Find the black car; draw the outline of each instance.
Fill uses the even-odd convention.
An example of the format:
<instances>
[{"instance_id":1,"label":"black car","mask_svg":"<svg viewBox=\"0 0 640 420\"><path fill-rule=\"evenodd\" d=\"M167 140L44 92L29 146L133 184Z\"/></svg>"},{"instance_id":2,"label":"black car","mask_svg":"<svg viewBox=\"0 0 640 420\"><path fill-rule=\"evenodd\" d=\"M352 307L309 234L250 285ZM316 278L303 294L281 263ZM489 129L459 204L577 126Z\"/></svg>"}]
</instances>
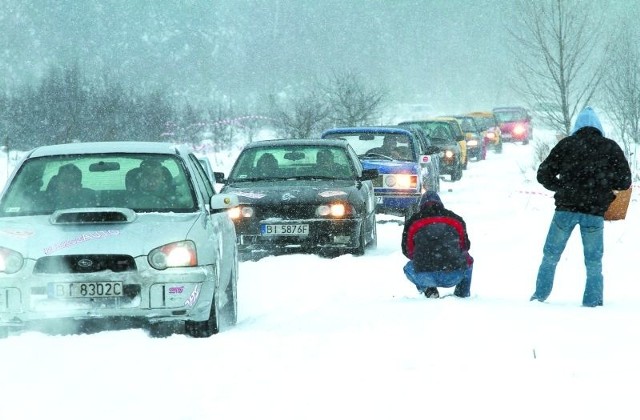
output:
<instances>
[{"instance_id":1,"label":"black car","mask_svg":"<svg viewBox=\"0 0 640 420\"><path fill-rule=\"evenodd\" d=\"M439 147L443 151L440 155L440 173L450 175L452 181L457 181L462 178L464 165L462 157L462 153L454 132L448 121L433 119L425 120L407 121L397 124L403 127L407 126L420 128L429 137L431 144Z\"/></svg>"},{"instance_id":2,"label":"black car","mask_svg":"<svg viewBox=\"0 0 640 420\"><path fill-rule=\"evenodd\" d=\"M251 259L262 256L278 254L286 251L323 253L330 251L363 255L366 247L374 247L377 243L375 200L372 181L379 175L376 169L365 170L348 142L340 140L299 139L257 141L246 146L236 160L228 178L218 175L218 179L224 184L222 191L237 194L241 204L230 214L235 223L239 251L241 259Z\"/></svg>"}]
</instances>

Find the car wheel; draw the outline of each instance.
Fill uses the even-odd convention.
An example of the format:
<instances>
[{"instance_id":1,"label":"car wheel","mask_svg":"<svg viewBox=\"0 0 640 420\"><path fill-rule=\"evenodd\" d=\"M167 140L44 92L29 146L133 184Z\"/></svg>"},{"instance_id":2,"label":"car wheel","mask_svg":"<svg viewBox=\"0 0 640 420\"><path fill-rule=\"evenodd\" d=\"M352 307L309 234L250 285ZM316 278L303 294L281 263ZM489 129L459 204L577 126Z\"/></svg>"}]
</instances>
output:
<instances>
[{"instance_id":1,"label":"car wheel","mask_svg":"<svg viewBox=\"0 0 640 420\"><path fill-rule=\"evenodd\" d=\"M370 244L369 242L368 247L371 249L376 249L377 247L377 222L374 214L373 221L371 239Z\"/></svg>"},{"instance_id":2,"label":"car wheel","mask_svg":"<svg viewBox=\"0 0 640 420\"><path fill-rule=\"evenodd\" d=\"M185 321L185 331L188 336L199 338L205 338L218 333L220 328L219 322L221 318L219 309L217 296L219 283L217 278L219 271L215 270L213 275L213 279L216 285L214 290L209 317L206 321Z\"/></svg>"},{"instance_id":3,"label":"car wheel","mask_svg":"<svg viewBox=\"0 0 640 420\"><path fill-rule=\"evenodd\" d=\"M462 172L462 166L460 165L458 165L455 169L451 176L451 181L459 181L462 177L463 173Z\"/></svg>"},{"instance_id":4,"label":"car wheel","mask_svg":"<svg viewBox=\"0 0 640 420\"><path fill-rule=\"evenodd\" d=\"M358 245L353 252L353 255L357 256L361 256L365 254L366 242L366 231L365 222L363 221L361 225L360 233L359 238L359 243Z\"/></svg>"},{"instance_id":5,"label":"car wheel","mask_svg":"<svg viewBox=\"0 0 640 420\"><path fill-rule=\"evenodd\" d=\"M227 302L224 308L224 315L227 325L232 326L237 323L237 270L235 266L231 273L228 285L225 291Z\"/></svg>"},{"instance_id":6,"label":"car wheel","mask_svg":"<svg viewBox=\"0 0 640 420\"><path fill-rule=\"evenodd\" d=\"M496 153L498 153L498 154L502 153L503 145L503 144L504 143L500 142L496 145Z\"/></svg>"},{"instance_id":7,"label":"car wheel","mask_svg":"<svg viewBox=\"0 0 640 420\"><path fill-rule=\"evenodd\" d=\"M185 331L189 336L197 338L205 338L218 333L219 331L219 325L220 315L216 297L214 292L214 297L212 302L209 319L202 321L187 321L185 324Z\"/></svg>"}]
</instances>

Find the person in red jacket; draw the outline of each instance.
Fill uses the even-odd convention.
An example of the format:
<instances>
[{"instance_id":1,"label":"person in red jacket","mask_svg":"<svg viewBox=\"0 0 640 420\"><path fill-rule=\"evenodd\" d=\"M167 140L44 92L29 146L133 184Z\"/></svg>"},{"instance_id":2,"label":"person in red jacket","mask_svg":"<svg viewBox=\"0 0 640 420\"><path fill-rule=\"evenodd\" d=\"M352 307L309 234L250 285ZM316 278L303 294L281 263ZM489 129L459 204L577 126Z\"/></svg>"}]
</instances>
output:
<instances>
[{"instance_id":1,"label":"person in red jacket","mask_svg":"<svg viewBox=\"0 0 640 420\"><path fill-rule=\"evenodd\" d=\"M432 191L427 191L421 198L419 211L406 221L402 237L402 252L410 260L404 267L405 276L428 298L439 298L438 287L449 288L455 286L454 295L463 298L470 296L470 292L473 264L473 259L469 253L470 245L465 222L462 217L452 211L445 208L438 194Z\"/></svg>"}]
</instances>

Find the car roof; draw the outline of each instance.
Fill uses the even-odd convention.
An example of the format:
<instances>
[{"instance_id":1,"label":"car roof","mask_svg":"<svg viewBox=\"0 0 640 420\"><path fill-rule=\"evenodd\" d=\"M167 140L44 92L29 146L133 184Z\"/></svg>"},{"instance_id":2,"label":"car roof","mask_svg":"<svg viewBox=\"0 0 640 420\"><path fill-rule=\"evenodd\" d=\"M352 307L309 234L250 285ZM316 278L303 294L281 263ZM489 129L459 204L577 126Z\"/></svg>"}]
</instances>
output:
<instances>
[{"instance_id":1,"label":"car roof","mask_svg":"<svg viewBox=\"0 0 640 420\"><path fill-rule=\"evenodd\" d=\"M56 155L90 154L97 153L142 153L165 154L188 154L187 149L183 146L169 143L153 142L140 142L132 141L130 142L120 141L114 142L97 142L75 143L62 144L42 146L34 149L29 153L29 157L38 157Z\"/></svg>"},{"instance_id":2,"label":"car roof","mask_svg":"<svg viewBox=\"0 0 640 420\"><path fill-rule=\"evenodd\" d=\"M505 106L503 107L497 107L493 108L494 113L495 112L498 111L502 111L519 110L526 111L526 108L521 106Z\"/></svg>"},{"instance_id":3,"label":"car roof","mask_svg":"<svg viewBox=\"0 0 640 420\"><path fill-rule=\"evenodd\" d=\"M326 130L322 133L323 137L326 134L355 133L373 133L396 134L400 134L411 135L413 131L408 128L392 126L362 126L360 127L342 127L334 128Z\"/></svg>"},{"instance_id":4,"label":"car roof","mask_svg":"<svg viewBox=\"0 0 640 420\"><path fill-rule=\"evenodd\" d=\"M493 113L489 111L474 111L476 112L471 112L467 113L468 116L487 117L492 117L493 115Z\"/></svg>"},{"instance_id":5,"label":"car roof","mask_svg":"<svg viewBox=\"0 0 640 420\"><path fill-rule=\"evenodd\" d=\"M339 139L331 139L309 138L307 139L276 139L256 141L248 144L244 147L245 149L265 147L272 147L292 145L300 145L323 146L329 146L346 148L348 144L344 141Z\"/></svg>"}]
</instances>

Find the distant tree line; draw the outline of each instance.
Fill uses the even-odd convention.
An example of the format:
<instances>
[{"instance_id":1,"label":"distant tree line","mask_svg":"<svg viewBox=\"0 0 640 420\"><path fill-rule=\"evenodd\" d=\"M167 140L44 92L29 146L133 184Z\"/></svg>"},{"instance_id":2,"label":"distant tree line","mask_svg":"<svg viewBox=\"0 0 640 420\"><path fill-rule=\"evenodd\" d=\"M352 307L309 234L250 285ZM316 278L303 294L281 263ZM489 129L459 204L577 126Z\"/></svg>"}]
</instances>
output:
<instances>
[{"instance_id":1,"label":"distant tree line","mask_svg":"<svg viewBox=\"0 0 640 420\"><path fill-rule=\"evenodd\" d=\"M184 143L196 145L207 139L211 141L215 150L228 149L239 133L250 140L255 130L266 125L283 137L307 137L318 135L322 129L335 125L359 125L372 121L379 112L385 94L383 89L367 87L354 73L337 74L325 84L314 83L312 87L301 87L285 95L267 95L256 103L252 113L248 108L234 105L234 101L211 99L210 103L193 104L183 100L177 100L167 92L160 90L150 92L138 91L106 76L96 81L88 80L78 65L66 67L52 67L36 86L25 86L13 93L0 92L0 145L10 150L28 150L38 146L63 143L98 141L154 141Z\"/></svg>"}]
</instances>

